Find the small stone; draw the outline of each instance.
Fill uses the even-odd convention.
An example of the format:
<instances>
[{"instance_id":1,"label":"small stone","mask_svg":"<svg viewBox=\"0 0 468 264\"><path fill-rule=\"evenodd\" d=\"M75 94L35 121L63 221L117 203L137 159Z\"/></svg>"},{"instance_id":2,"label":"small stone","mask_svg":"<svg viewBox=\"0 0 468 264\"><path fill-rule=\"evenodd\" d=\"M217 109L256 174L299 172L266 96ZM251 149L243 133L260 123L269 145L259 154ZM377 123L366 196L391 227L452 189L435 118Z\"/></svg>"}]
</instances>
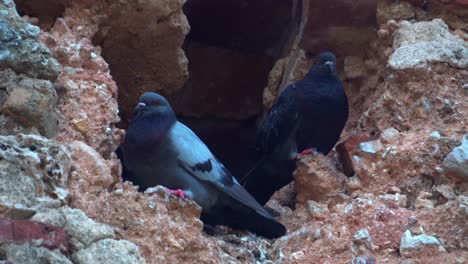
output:
<instances>
[{"instance_id":1,"label":"small stone","mask_svg":"<svg viewBox=\"0 0 468 264\"><path fill-rule=\"evenodd\" d=\"M325 219L327 214L329 213L329 210L326 205L310 200L309 199L306 203L306 208L307 210L313 218L318 219Z\"/></svg>"},{"instance_id":2,"label":"small stone","mask_svg":"<svg viewBox=\"0 0 468 264\"><path fill-rule=\"evenodd\" d=\"M375 257L371 256L359 256L355 258L351 261L351 264L375 264L376 262L376 261Z\"/></svg>"},{"instance_id":3,"label":"small stone","mask_svg":"<svg viewBox=\"0 0 468 264\"><path fill-rule=\"evenodd\" d=\"M357 231L353 237L353 241L364 241L366 243L371 243L371 239L369 233L370 232L366 229L361 229Z\"/></svg>"},{"instance_id":4,"label":"small stone","mask_svg":"<svg viewBox=\"0 0 468 264\"><path fill-rule=\"evenodd\" d=\"M392 143L399 139L398 138L400 134L400 132L399 131L392 127L391 127L384 130L381 135L382 141L386 143Z\"/></svg>"},{"instance_id":5,"label":"small stone","mask_svg":"<svg viewBox=\"0 0 468 264\"><path fill-rule=\"evenodd\" d=\"M293 260L297 260L295 261L303 259L305 255L304 252L300 251L296 252L295 252L290 255L290 259Z\"/></svg>"},{"instance_id":6,"label":"small stone","mask_svg":"<svg viewBox=\"0 0 468 264\"><path fill-rule=\"evenodd\" d=\"M406 208L407 204L407 197L406 195L402 195L398 193L394 193L396 194L389 194L379 195L378 197L383 201L391 202L396 204L400 207L402 208Z\"/></svg>"},{"instance_id":7,"label":"small stone","mask_svg":"<svg viewBox=\"0 0 468 264\"><path fill-rule=\"evenodd\" d=\"M114 191L115 194L119 196L123 195L123 189L119 189L121 188L117 189Z\"/></svg>"},{"instance_id":8,"label":"small stone","mask_svg":"<svg viewBox=\"0 0 468 264\"><path fill-rule=\"evenodd\" d=\"M456 147L444 158L443 163L443 169L447 176L456 181L461 182L468 182L468 134L465 134L462 140L462 144L460 146Z\"/></svg>"},{"instance_id":9,"label":"small stone","mask_svg":"<svg viewBox=\"0 0 468 264\"><path fill-rule=\"evenodd\" d=\"M431 209L435 207L436 201L430 199L432 196L432 194L427 192L421 191L415 201L415 208L418 209L424 208L429 209Z\"/></svg>"},{"instance_id":10,"label":"small stone","mask_svg":"<svg viewBox=\"0 0 468 264\"><path fill-rule=\"evenodd\" d=\"M364 142L359 144L359 150L362 152L373 154L374 154L384 149L380 140L374 140L372 141Z\"/></svg>"},{"instance_id":11,"label":"small stone","mask_svg":"<svg viewBox=\"0 0 468 264\"><path fill-rule=\"evenodd\" d=\"M357 175L353 175L353 176L349 178L347 183L346 184L350 193L351 193L357 190L361 190L362 188L362 186L359 177Z\"/></svg>"},{"instance_id":12,"label":"small stone","mask_svg":"<svg viewBox=\"0 0 468 264\"><path fill-rule=\"evenodd\" d=\"M371 252L374 248L374 245L372 244L372 240L369 233L368 229L360 229L355 233L353 237L353 241L352 250L355 255L360 255L365 253L370 250Z\"/></svg>"},{"instance_id":13,"label":"small stone","mask_svg":"<svg viewBox=\"0 0 468 264\"><path fill-rule=\"evenodd\" d=\"M440 186L436 186L435 190L439 193L444 197L449 200L453 200L457 198L457 197L453 190L452 186L448 185L438 185Z\"/></svg>"},{"instance_id":14,"label":"small stone","mask_svg":"<svg viewBox=\"0 0 468 264\"><path fill-rule=\"evenodd\" d=\"M415 255L434 255L438 253L439 249L440 243L435 237L424 234L416 236L412 236L411 232L407 229L402 236L400 243L400 255L407 257L415 257Z\"/></svg>"},{"instance_id":15,"label":"small stone","mask_svg":"<svg viewBox=\"0 0 468 264\"><path fill-rule=\"evenodd\" d=\"M441 136L439 132L437 131L435 131L431 133L430 136L431 137L438 140L439 138L440 140Z\"/></svg>"},{"instance_id":16,"label":"small stone","mask_svg":"<svg viewBox=\"0 0 468 264\"><path fill-rule=\"evenodd\" d=\"M392 194L401 193L401 189L396 186L391 186L387 189L387 193Z\"/></svg>"}]
</instances>

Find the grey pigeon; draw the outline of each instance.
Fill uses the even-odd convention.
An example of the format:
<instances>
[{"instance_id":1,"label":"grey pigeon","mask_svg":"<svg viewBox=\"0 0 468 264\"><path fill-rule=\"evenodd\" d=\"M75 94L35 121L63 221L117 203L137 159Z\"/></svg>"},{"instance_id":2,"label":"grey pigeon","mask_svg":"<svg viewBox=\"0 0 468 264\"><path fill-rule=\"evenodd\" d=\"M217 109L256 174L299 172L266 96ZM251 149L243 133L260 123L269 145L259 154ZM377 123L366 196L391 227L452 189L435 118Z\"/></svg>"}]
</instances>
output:
<instances>
[{"instance_id":1,"label":"grey pigeon","mask_svg":"<svg viewBox=\"0 0 468 264\"><path fill-rule=\"evenodd\" d=\"M286 231L285 227L274 219L236 180L223 165L216 158L202 141L186 126L176 120L176 116L167 100L159 94L150 92L143 94L134 112L134 116L128 128L124 143L119 148L117 152L122 161L124 173L124 178L131 180L143 190L152 186L161 185L173 190L174 194L187 197L197 202L202 208L201 220L206 224L214 226L220 224L242 229L247 229L262 236L274 238L284 235Z\"/></svg>"},{"instance_id":2,"label":"grey pigeon","mask_svg":"<svg viewBox=\"0 0 468 264\"><path fill-rule=\"evenodd\" d=\"M298 152L302 151L300 155L309 153L313 150L326 154L332 149L338 140L347 120L348 114L348 102L342 83L337 75L335 66L336 62L335 54L329 52L323 52L317 56L312 67L303 80L297 82L290 85L282 92L257 132L256 155L253 159L256 165L245 175L242 181L244 186L261 204L265 204L274 192L292 181L292 173L295 168L295 161L298 156Z\"/></svg>"}]
</instances>

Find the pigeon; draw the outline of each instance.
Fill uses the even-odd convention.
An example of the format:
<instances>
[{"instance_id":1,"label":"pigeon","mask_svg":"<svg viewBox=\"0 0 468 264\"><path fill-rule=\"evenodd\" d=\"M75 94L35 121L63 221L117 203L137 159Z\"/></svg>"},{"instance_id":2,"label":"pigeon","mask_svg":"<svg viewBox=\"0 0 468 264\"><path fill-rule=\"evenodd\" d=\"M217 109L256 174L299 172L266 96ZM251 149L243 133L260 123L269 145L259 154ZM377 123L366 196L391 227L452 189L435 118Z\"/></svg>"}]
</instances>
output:
<instances>
[{"instance_id":1,"label":"pigeon","mask_svg":"<svg viewBox=\"0 0 468 264\"><path fill-rule=\"evenodd\" d=\"M193 131L177 120L176 116L169 103L163 96L152 92L147 92L142 95L138 104L135 109L133 118L129 125L124 142L119 147L117 153L122 162L124 175L143 190L156 185L166 186L171 193L184 198L192 199L202 207L201 220L209 227L217 225L226 225L238 229L246 229L268 238L278 238L286 233L285 227L274 219L238 182Z\"/></svg>"},{"instance_id":2,"label":"pigeon","mask_svg":"<svg viewBox=\"0 0 468 264\"><path fill-rule=\"evenodd\" d=\"M337 57L331 52L324 52L317 55L311 68L304 79L289 85L282 92L258 130L253 160L255 165L246 173L241 181L246 190L254 196L260 204L265 204L276 191L292 181L292 173L295 168L297 159L306 154L317 151L326 155L334 146L338 140L348 118L348 102L342 83L337 75L335 66Z\"/></svg>"}]
</instances>

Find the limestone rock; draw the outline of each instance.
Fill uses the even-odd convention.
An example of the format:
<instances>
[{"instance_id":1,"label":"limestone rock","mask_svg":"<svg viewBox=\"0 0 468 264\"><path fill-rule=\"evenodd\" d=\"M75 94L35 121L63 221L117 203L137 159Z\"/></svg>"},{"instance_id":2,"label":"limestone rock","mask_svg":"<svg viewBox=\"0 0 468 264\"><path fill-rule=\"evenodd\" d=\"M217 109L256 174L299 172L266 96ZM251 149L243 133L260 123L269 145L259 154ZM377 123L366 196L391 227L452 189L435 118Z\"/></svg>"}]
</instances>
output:
<instances>
[{"instance_id":1,"label":"limestone rock","mask_svg":"<svg viewBox=\"0 0 468 264\"><path fill-rule=\"evenodd\" d=\"M464 135L462 140L462 144L460 146L456 147L444 158L443 162L445 173L450 177L458 181L468 181L468 135Z\"/></svg>"},{"instance_id":2,"label":"limestone rock","mask_svg":"<svg viewBox=\"0 0 468 264\"><path fill-rule=\"evenodd\" d=\"M293 175L295 179L295 187L298 195L296 196L297 202L302 203L306 202L307 200L322 201L326 200L331 194L342 192L346 178L342 173L338 171L332 163L322 154L312 156L308 155L303 158L298 162L298 166Z\"/></svg>"},{"instance_id":3,"label":"limestone rock","mask_svg":"<svg viewBox=\"0 0 468 264\"><path fill-rule=\"evenodd\" d=\"M103 189L108 189L117 180L113 177L118 177L119 172L115 170L117 166L114 161L104 159L97 151L81 141L73 141L69 146L74 167L70 175L70 180L69 187L71 194L71 204L73 207L82 208L84 203L88 203L88 199L94 200ZM81 194L86 193L86 196Z\"/></svg>"},{"instance_id":4,"label":"limestone rock","mask_svg":"<svg viewBox=\"0 0 468 264\"><path fill-rule=\"evenodd\" d=\"M56 79L61 70L61 66L44 45L38 42L38 37L41 30L37 27L32 25L21 19L16 11L12 2L8 1L4 2L0 2L0 56L0 68L10 68L19 73L24 73L30 77L43 79L54 80Z\"/></svg>"},{"instance_id":5,"label":"limestone rock","mask_svg":"<svg viewBox=\"0 0 468 264\"><path fill-rule=\"evenodd\" d=\"M64 228L67 233L71 238L70 241L73 251L77 251L88 246L97 241L108 238L114 238L115 236L113 229L111 227L94 221L87 216L80 210L67 207L62 207L59 209L52 209L38 212L32 219L36 221L39 221L44 223L55 224Z\"/></svg>"},{"instance_id":6,"label":"limestone rock","mask_svg":"<svg viewBox=\"0 0 468 264\"><path fill-rule=\"evenodd\" d=\"M60 203L65 203L68 196L66 189L70 168L70 154L67 148L61 145L56 142L37 135L27 135L19 134L16 136L0 136L0 162L2 169L0 172L0 199L7 207L11 207L16 203L22 204L28 208L36 208L42 204L46 206L49 200L56 200Z\"/></svg>"},{"instance_id":7,"label":"limestone rock","mask_svg":"<svg viewBox=\"0 0 468 264\"><path fill-rule=\"evenodd\" d=\"M46 248L42 247L37 247L33 245L27 243L21 245L11 244L1 245L0 249L6 258L14 263L31 264L73 264L66 256L62 254L57 250L50 250Z\"/></svg>"},{"instance_id":8,"label":"limestone rock","mask_svg":"<svg viewBox=\"0 0 468 264\"><path fill-rule=\"evenodd\" d=\"M0 120L1 127L0 134L5 135L10 135L20 133L35 133L40 134L49 138L53 137L57 131L57 115L55 111L55 107L57 98L56 92L51 82L47 80L34 79L23 75L17 75L10 69L0 71L0 86L5 87L5 92L0 95L0 107L1 111Z\"/></svg>"},{"instance_id":9,"label":"limestone rock","mask_svg":"<svg viewBox=\"0 0 468 264\"><path fill-rule=\"evenodd\" d=\"M382 140L388 143L390 143L395 142L398 138L400 133L399 132L399 131L392 127L384 130L381 135Z\"/></svg>"},{"instance_id":10,"label":"limestone rock","mask_svg":"<svg viewBox=\"0 0 468 264\"><path fill-rule=\"evenodd\" d=\"M468 65L468 49L466 43L458 37L450 33L446 24L440 19L435 19L429 22L421 22L413 23L406 21L399 23L399 28L395 33L393 45L395 51L389 59L389 66L394 69L403 69L426 66L429 62L444 62L448 63L452 66L465 69Z\"/></svg>"},{"instance_id":11,"label":"limestone rock","mask_svg":"<svg viewBox=\"0 0 468 264\"><path fill-rule=\"evenodd\" d=\"M99 264L139 264L146 263L145 261L141 256L138 247L134 244L128 241L122 240L104 239L92 244L90 247L79 251L73 255L74 262L80 264L94 263Z\"/></svg>"},{"instance_id":12,"label":"limestone rock","mask_svg":"<svg viewBox=\"0 0 468 264\"><path fill-rule=\"evenodd\" d=\"M354 234L353 239L353 247L352 249L355 255L361 255L373 250L373 247L372 240L367 229L360 229Z\"/></svg>"},{"instance_id":13,"label":"limestone rock","mask_svg":"<svg viewBox=\"0 0 468 264\"><path fill-rule=\"evenodd\" d=\"M411 232L408 229L403 235L401 239L400 246L400 254L407 257L414 257L418 254L436 255L439 251L440 242L434 237L424 234L416 236L412 236Z\"/></svg>"}]
</instances>

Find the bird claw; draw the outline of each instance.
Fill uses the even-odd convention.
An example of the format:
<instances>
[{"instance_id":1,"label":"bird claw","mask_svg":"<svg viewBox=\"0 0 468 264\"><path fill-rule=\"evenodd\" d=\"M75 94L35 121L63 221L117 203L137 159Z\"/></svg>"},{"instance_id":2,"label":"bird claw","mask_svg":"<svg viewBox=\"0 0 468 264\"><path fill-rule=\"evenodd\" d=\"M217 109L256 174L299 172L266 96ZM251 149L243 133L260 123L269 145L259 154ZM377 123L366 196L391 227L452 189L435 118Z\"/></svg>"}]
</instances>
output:
<instances>
[{"instance_id":1,"label":"bird claw","mask_svg":"<svg viewBox=\"0 0 468 264\"><path fill-rule=\"evenodd\" d=\"M319 152L314 148L308 148L310 149L306 149L301 152L302 153L297 154L296 159L298 160L305 156L309 154L314 154Z\"/></svg>"},{"instance_id":2,"label":"bird claw","mask_svg":"<svg viewBox=\"0 0 468 264\"><path fill-rule=\"evenodd\" d=\"M188 198L187 193L186 195L185 191L181 190L182 189L173 190L166 187L166 189L170 195L174 195L180 198L184 199Z\"/></svg>"}]
</instances>

